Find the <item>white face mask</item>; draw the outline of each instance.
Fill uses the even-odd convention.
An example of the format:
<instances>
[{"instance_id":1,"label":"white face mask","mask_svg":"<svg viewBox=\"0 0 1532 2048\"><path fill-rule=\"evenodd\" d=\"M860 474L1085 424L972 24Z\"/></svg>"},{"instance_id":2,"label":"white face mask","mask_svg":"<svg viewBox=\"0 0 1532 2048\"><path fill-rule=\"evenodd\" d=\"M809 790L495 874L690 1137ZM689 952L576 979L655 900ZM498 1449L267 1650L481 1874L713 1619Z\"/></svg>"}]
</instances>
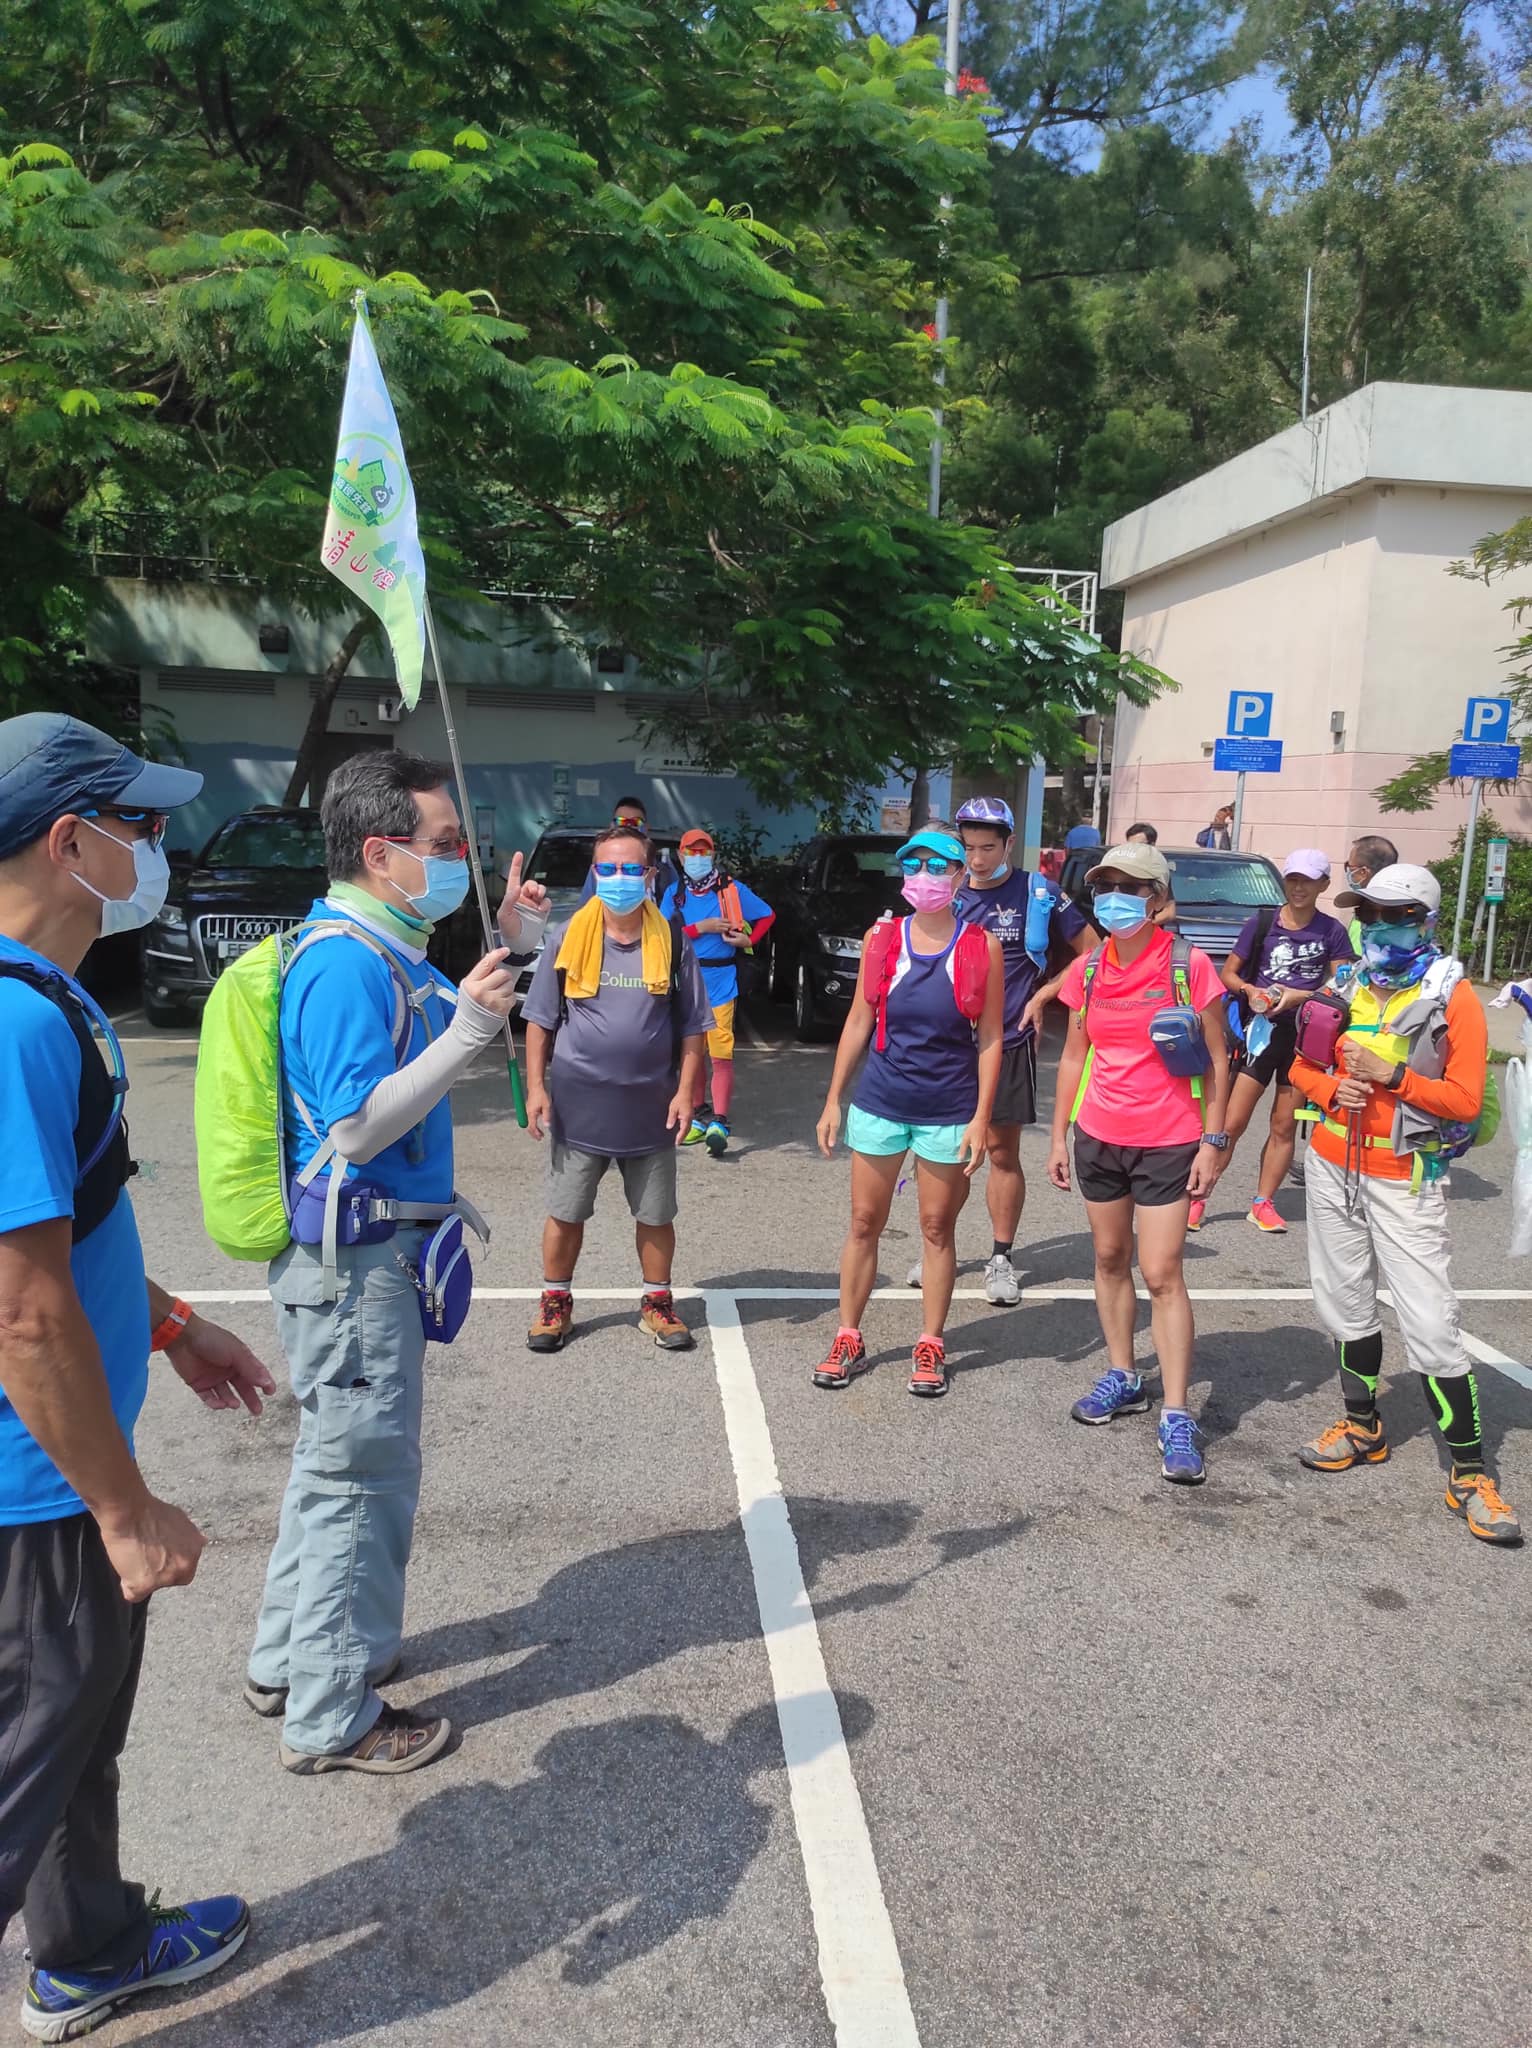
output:
<instances>
[{"instance_id":1,"label":"white face mask","mask_svg":"<svg viewBox=\"0 0 1532 2048\"><path fill-rule=\"evenodd\" d=\"M100 936L104 938L142 928L156 917L166 901L170 877L168 859L162 847L152 845L146 840L131 841L136 885L128 898L110 898L76 873L74 878L103 904ZM119 846L130 844L119 840L89 819L81 818L81 822Z\"/></svg>"}]
</instances>

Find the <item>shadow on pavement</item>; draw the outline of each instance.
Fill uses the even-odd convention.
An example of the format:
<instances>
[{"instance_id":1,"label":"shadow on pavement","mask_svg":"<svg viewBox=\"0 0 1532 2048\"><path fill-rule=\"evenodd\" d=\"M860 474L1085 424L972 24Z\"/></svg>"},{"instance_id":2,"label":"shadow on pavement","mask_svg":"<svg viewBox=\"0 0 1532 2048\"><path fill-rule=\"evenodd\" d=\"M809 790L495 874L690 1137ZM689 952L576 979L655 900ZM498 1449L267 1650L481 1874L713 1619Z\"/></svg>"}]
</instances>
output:
<instances>
[{"instance_id":1,"label":"shadow on pavement","mask_svg":"<svg viewBox=\"0 0 1532 2048\"><path fill-rule=\"evenodd\" d=\"M339 2042L463 2004L547 1950L561 1952L564 1984L588 1987L694 1925L718 1919L769 1836L771 1808L752 1794L752 1781L782 1769L776 1710L769 1704L741 1716L717 1742L674 1714L640 1714L559 1732L536 1754L536 1775L517 1785L484 1782L446 1787L404 1813L393 1845L255 1905L251 1962L343 1939L344 1945L210 2011L187 2010L154 2033L156 2048L287 2048L304 2041ZM838 1702L847 1740L858 1740L872 1724L872 1708L854 1694Z\"/></svg>"}]
</instances>

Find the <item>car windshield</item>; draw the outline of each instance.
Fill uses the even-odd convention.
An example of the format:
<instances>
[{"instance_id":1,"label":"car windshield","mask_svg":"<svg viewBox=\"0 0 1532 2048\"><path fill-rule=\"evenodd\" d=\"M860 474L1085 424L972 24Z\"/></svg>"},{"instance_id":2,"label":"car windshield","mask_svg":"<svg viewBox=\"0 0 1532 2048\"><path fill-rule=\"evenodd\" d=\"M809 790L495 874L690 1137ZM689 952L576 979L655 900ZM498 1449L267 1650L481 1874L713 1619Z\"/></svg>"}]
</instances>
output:
<instances>
[{"instance_id":1,"label":"car windshield","mask_svg":"<svg viewBox=\"0 0 1532 2048\"><path fill-rule=\"evenodd\" d=\"M1269 864L1259 859L1214 859L1195 854L1168 854L1173 893L1177 905L1182 908L1220 904L1253 909L1284 902L1282 884Z\"/></svg>"},{"instance_id":2,"label":"car windshield","mask_svg":"<svg viewBox=\"0 0 1532 2048\"><path fill-rule=\"evenodd\" d=\"M242 816L227 821L206 848L203 864L209 867L321 870L325 864L323 833L317 818Z\"/></svg>"},{"instance_id":3,"label":"car windshield","mask_svg":"<svg viewBox=\"0 0 1532 2048\"><path fill-rule=\"evenodd\" d=\"M885 881L892 875L895 855L902 841L892 837L882 843L847 844L833 847L826 855L819 885L829 894L865 894L870 883Z\"/></svg>"}]
</instances>

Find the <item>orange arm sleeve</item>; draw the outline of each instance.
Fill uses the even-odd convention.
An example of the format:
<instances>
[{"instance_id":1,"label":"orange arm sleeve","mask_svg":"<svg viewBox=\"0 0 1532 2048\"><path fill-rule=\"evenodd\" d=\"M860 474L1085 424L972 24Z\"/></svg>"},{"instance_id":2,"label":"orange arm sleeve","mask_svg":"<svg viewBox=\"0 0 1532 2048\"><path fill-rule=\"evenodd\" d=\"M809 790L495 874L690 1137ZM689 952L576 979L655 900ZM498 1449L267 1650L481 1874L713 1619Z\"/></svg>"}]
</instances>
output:
<instances>
[{"instance_id":1,"label":"orange arm sleeve","mask_svg":"<svg viewBox=\"0 0 1532 2048\"><path fill-rule=\"evenodd\" d=\"M1454 988L1447 1002L1447 1055L1444 1076L1436 1082L1407 1071L1397 1092L1399 1098L1426 1113L1449 1120L1470 1121L1480 1113L1483 1101L1488 1043L1487 1021L1481 1002L1472 987L1464 980Z\"/></svg>"},{"instance_id":2,"label":"orange arm sleeve","mask_svg":"<svg viewBox=\"0 0 1532 2048\"><path fill-rule=\"evenodd\" d=\"M1290 1083L1312 1104L1327 1114L1333 1111L1334 1096L1339 1074L1331 1074L1299 1054L1292 1059L1290 1071Z\"/></svg>"}]
</instances>

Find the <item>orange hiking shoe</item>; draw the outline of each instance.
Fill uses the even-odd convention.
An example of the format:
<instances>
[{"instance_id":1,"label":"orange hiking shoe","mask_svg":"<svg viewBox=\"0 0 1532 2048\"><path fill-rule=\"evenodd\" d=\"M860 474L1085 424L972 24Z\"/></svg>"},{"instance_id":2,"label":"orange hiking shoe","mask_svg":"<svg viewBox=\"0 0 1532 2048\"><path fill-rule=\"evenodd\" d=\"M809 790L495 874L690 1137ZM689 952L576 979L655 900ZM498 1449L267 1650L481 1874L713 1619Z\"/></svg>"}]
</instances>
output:
<instances>
[{"instance_id":1,"label":"orange hiking shoe","mask_svg":"<svg viewBox=\"0 0 1532 2048\"><path fill-rule=\"evenodd\" d=\"M652 1334L658 1348L674 1351L688 1350L694 1347L694 1339L690 1330L676 1314L671 1290L666 1288L647 1291L642 1298L639 1322L641 1328Z\"/></svg>"},{"instance_id":2,"label":"orange hiking shoe","mask_svg":"<svg viewBox=\"0 0 1532 2048\"><path fill-rule=\"evenodd\" d=\"M1482 1541L1502 1545L1519 1545L1522 1540L1521 1526L1513 1510L1500 1496L1493 1480L1484 1471L1462 1474L1453 1471L1444 1496L1447 1506L1466 1521L1471 1532Z\"/></svg>"},{"instance_id":3,"label":"orange hiking shoe","mask_svg":"<svg viewBox=\"0 0 1532 2048\"><path fill-rule=\"evenodd\" d=\"M1301 1447L1297 1454L1304 1465L1318 1471L1341 1471L1360 1463L1377 1464L1388 1460L1389 1450L1380 1419L1374 1414L1370 1426L1349 1415L1327 1429L1314 1441Z\"/></svg>"},{"instance_id":4,"label":"orange hiking shoe","mask_svg":"<svg viewBox=\"0 0 1532 2048\"><path fill-rule=\"evenodd\" d=\"M549 1288L542 1292L537 1313L528 1331L527 1347L535 1353L551 1353L562 1349L573 1327L573 1300L571 1292Z\"/></svg>"},{"instance_id":5,"label":"orange hiking shoe","mask_svg":"<svg viewBox=\"0 0 1532 2048\"><path fill-rule=\"evenodd\" d=\"M834 1388L846 1386L854 1378L869 1369L870 1360L861 1335L838 1331L827 1356L813 1372L813 1384L823 1388Z\"/></svg>"},{"instance_id":6,"label":"orange hiking shoe","mask_svg":"<svg viewBox=\"0 0 1532 2048\"><path fill-rule=\"evenodd\" d=\"M923 1336L914 1347L912 1373L908 1383L908 1392L919 1397L934 1398L942 1396L949 1390L950 1371L942 1342Z\"/></svg>"}]
</instances>

